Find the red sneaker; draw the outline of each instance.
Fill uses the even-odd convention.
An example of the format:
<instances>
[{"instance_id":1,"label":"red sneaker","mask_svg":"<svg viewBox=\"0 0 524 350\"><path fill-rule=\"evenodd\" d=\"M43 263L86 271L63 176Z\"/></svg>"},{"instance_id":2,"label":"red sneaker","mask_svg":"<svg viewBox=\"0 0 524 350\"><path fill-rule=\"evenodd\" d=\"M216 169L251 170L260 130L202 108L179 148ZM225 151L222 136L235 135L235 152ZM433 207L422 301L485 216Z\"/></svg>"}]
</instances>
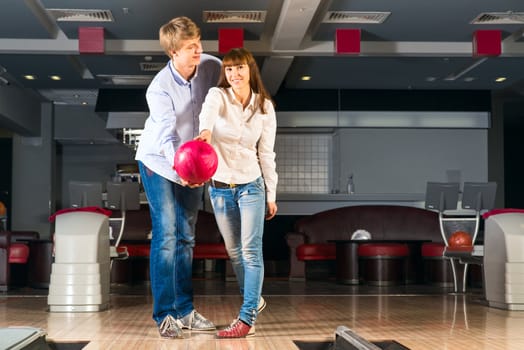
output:
<instances>
[{"instance_id":1,"label":"red sneaker","mask_svg":"<svg viewBox=\"0 0 524 350\"><path fill-rule=\"evenodd\" d=\"M217 333L217 337L220 338L241 338L246 337L249 333L249 332L252 327L248 325L239 319L237 319L233 321L233 322L230 326L223 330L218 331Z\"/></svg>"}]
</instances>

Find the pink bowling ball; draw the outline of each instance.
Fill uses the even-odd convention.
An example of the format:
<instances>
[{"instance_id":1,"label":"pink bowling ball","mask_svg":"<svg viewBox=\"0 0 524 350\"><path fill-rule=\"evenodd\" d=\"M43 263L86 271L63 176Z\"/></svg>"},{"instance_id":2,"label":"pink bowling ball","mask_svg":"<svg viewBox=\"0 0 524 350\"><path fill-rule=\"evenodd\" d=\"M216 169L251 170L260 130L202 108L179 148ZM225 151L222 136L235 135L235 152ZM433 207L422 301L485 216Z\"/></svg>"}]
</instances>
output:
<instances>
[{"instance_id":1,"label":"pink bowling ball","mask_svg":"<svg viewBox=\"0 0 524 350\"><path fill-rule=\"evenodd\" d=\"M198 184L206 182L215 174L218 166L218 157L213 147L209 144L203 141L195 140L191 140L181 145L176 152L174 160L174 168L180 177L191 184Z\"/></svg>"}]
</instances>

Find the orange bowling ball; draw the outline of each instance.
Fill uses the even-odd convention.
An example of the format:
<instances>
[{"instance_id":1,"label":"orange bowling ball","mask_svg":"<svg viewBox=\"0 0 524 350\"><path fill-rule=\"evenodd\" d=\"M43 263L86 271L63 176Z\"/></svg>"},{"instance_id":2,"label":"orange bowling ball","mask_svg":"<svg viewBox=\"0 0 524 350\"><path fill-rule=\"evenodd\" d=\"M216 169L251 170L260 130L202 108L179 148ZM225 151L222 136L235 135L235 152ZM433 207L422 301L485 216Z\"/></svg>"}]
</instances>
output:
<instances>
[{"instance_id":1,"label":"orange bowling ball","mask_svg":"<svg viewBox=\"0 0 524 350\"><path fill-rule=\"evenodd\" d=\"M5 216L6 216L6 208L4 204L2 204L4 203L0 201L0 217Z\"/></svg>"},{"instance_id":2,"label":"orange bowling ball","mask_svg":"<svg viewBox=\"0 0 524 350\"><path fill-rule=\"evenodd\" d=\"M467 232L463 231L456 231L450 237L449 236L448 243L450 247L457 247L472 246L472 239L471 235Z\"/></svg>"}]
</instances>

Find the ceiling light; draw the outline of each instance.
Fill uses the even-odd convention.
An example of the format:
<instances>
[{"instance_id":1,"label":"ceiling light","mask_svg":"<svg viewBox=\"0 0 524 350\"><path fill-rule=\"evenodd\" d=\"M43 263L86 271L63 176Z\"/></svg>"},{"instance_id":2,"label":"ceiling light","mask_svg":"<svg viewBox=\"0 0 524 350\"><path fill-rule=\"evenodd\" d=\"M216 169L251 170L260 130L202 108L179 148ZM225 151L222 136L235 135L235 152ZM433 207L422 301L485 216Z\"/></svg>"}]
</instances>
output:
<instances>
[{"instance_id":1,"label":"ceiling light","mask_svg":"<svg viewBox=\"0 0 524 350\"><path fill-rule=\"evenodd\" d=\"M27 80L35 80L36 78L36 76L32 75L24 75L23 77Z\"/></svg>"},{"instance_id":2,"label":"ceiling light","mask_svg":"<svg viewBox=\"0 0 524 350\"><path fill-rule=\"evenodd\" d=\"M61 77L57 75L53 75L49 76L50 79L56 81L62 80L61 79Z\"/></svg>"},{"instance_id":3,"label":"ceiling light","mask_svg":"<svg viewBox=\"0 0 524 350\"><path fill-rule=\"evenodd\" d=\"M473 77L465 77L464 80L466 82L471 82L475 80L477 78Z\"/></svg>"},{"instance_id":4,"label":"ceiling light","mask_svg":"<svg viewBox=\"0 0 524 350\"><path fill-rule=\"evenodd\" d=\"M499 77L495 79L495 82L499 83L503 82L508 78L504 77Z\"/></svg>"},{"instance_id":5,"label":"ceiling light","mask_svg":"<svg viewBox=\"0 0 524 350\"><path fill-rule=\"evenodd\" d=\"M301 79L303 81L307 81L311 80L311 76L302 76Z\"/></svg>"},{"instance_id":6,"label":"ceiling light","mask_svg":"<svg viewBox=\"0 0 524 350\"><path fill-rule=\"evenodd\" d=\"M437 78L435 77L429 76L431 77L427 77L425 80L428 82L433 82L437 80Z\"/></svg>"}]
</instances>

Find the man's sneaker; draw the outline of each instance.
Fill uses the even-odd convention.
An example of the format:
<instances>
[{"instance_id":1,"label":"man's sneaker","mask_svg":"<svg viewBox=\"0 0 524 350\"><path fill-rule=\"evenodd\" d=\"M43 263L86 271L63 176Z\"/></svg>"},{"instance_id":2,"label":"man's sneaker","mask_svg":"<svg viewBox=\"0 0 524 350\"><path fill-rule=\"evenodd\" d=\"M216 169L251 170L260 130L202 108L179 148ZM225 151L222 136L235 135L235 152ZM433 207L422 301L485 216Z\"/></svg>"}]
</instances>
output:
<instances>
[{"instance_id":1,"label":"man's sneaker","mask_svg":"<svg viewBox=\"0 0 524 350\"><path fill-rule=\"evenodd\" d=\"M193 310L192 312L185 316L176 320L178 326L183 329L187 329L197 331L209 331L217 329L214 324L196 311L197 310Z\"/></svg>"},{"instance_id":2,"label":"man's sneaker","mask_svg":"<svg viewBox=\"0 0 524 350\"><path fill-rule=\"evenodd\" d=\"M171 315L167 315L163 320L159 326L159 332L161 337L168 338L181 338L183 337L183 333L179 326L178 327L177 322Z\"/></svg>"},{"instance_id":3,"label":"man's sneaker","mask_svg":"<svg viewBox=\"0 0 524 350\"><path fill-rule=\"evenodd\" d=\"M257 308L257 312L259 313L263 311L266 307L267 305L265 300L261 295L260 300Z\"/></svg>"},{"instance_id":4,"label":"man's sneaker","mask_svg":"<svg viewBox=\"0 0 524 350\"><path fill-rule=\"evenodd\" d=\"M217 332L217 337L220 338L243 338L247 336L248 336L249 332L252 327L248 325L239 319L235 319L231 325L225 329Z\"/></svg>"}]
</instances>

